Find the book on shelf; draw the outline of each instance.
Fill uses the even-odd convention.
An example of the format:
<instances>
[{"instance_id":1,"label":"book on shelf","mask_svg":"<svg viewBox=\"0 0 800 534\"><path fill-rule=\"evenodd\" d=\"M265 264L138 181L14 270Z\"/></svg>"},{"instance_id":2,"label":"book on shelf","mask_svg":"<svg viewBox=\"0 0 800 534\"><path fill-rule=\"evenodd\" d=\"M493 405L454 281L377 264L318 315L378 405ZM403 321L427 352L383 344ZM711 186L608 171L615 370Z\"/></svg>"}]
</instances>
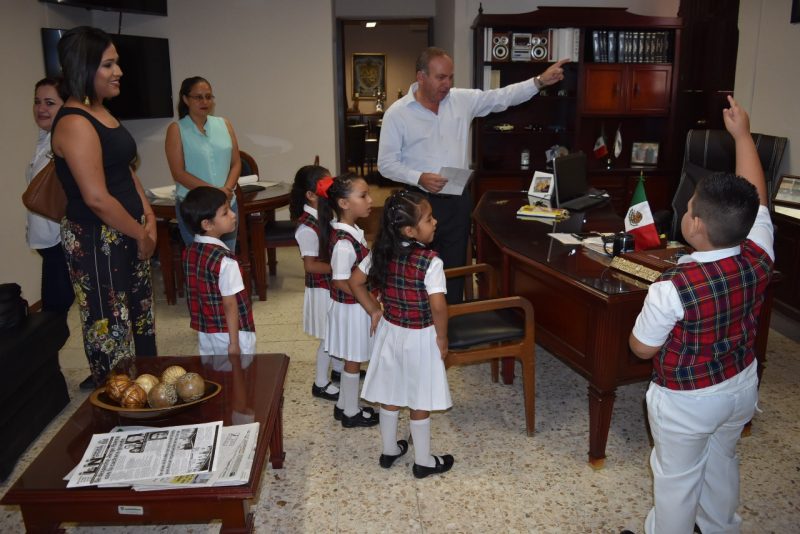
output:
<instances>
[{"instance_id":1,"label":"book on shelf","mask_svg":"<svg viewBox=\"0 0 800 534\"><path fill-rule=\"evenodd\" d=\"M554 219L567 217L569 214L568 210L559 208L552 208L548 206L531 204L521 206L516 213L517 218L526 219Z\"/></svg>"}]
</instances>

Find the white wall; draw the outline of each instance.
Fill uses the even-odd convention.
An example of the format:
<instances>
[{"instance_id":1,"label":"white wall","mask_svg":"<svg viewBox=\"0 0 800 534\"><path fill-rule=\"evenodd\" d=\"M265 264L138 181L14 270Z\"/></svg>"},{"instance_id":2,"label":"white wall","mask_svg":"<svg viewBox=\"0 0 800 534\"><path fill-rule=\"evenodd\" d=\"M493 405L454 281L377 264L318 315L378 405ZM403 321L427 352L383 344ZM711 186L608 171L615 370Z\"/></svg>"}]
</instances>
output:
<instances>
[{"instance_id":1,"label":"white wall","mask_svg":"<svg viewBox=\"0 0 800 534\"><path fill-rule=\"evenodd\" d=\"M734 95L743 107L749 111L751 118L751 129L761 133L789 137L789 142L778 174L800 175L800 156L794 156L800 146L800 105L797 98L800 85L800 65L797 55L800 50L800 24L790 24L791 0L740 0L739 24L740 34Z\"/></svg>"}]
</instances>

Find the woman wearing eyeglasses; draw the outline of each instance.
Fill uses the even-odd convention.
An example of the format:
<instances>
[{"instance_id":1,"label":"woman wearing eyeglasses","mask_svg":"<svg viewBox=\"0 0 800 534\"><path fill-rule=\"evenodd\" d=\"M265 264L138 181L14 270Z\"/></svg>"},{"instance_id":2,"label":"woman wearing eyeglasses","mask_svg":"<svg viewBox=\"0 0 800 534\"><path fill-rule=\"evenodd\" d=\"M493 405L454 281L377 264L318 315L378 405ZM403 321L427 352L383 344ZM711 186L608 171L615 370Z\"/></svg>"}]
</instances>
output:
<instances>
[{"instance_id":1,"label":"woman wearing eyeglasses","mask_svg":"<svg viewBox=\"0 0 800 534\"><path fill-rule=\"evenodd\" d=\"M233 194L241 169L238 142L229 120L213 115L215 97L208 81L201 77L195 76L184 80L181 85L177 109L179 120L170 124L167 131L165 146L166 155L170 171L176 184L176 216L183 241L187 245L193 242L194 236L180 216L180 203L189 190L202 186L215 186L227 194L234 212L238 211ZM230 250L235 252L236 234L235 230L223 236L223 241Z\"/></svg>"}]
</instances>

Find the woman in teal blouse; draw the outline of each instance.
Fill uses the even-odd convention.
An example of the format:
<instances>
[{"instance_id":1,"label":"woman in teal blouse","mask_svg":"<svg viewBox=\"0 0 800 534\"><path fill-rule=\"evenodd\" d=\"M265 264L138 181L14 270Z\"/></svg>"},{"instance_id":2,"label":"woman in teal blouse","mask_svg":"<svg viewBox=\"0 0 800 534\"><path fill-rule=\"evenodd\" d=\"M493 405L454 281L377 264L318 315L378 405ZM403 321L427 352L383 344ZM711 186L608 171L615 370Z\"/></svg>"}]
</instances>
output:
<instances>
[{"instance_id":1,"label":"woman in teal blouse","mask_svg":"<svg viewBox=\"0 0 800 534\"><path fill-rule=\"evenodd\" d=\"M179 121L170 124L167 131L165 147L168 164L176 186L176 215L183 242L188 245L193 242L193 235L180 217L180 203L188 191L196 187L209 185L219 188L227 194L233 210L237 212L233 190L240 175L241 165L237 140L230 122L226 119L212 115L215 99L209 82L200 76L186 78L181 84L178 107ZM235 254L236 235L235 231L222 237L225 243Z\"/></svg>"}]
</instances>

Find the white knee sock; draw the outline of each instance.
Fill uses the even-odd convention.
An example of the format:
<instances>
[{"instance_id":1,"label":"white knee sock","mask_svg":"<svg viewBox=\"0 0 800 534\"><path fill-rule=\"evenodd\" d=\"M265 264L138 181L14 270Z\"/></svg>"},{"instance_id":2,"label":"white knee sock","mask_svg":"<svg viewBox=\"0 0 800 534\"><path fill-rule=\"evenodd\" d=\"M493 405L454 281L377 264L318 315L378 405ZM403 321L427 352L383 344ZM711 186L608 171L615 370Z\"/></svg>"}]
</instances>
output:
<instances>
[{"instance_id":1,"label":"white knee sock","mask_svg":"<svg viewBox=\"0 0 800 534\"><path fill-rule=\"evenodd\" d=\"M344 369L344 360L335 357L331 357L331 360L332 370L337 372L342 373Z\"/></svg>"},{"instance_id":2,"label":"white knee sock","mask_svg":"<svg viewBox=\"0 0 800 534\"><path fill-rule=\"evenodd\" d=\"M316 368L315 385L319 387L324 387L329 381L328 370L332 359L324 349L324 341L321 341L316 356ZM328 389L330 393L335 393L334 388L336 387L332 386Z\"/></svg>"},{"instance_id":3,"label":"white knee sock","mask_svg":"<svg viewBox=\"0 0 800 534\"><path fill-rule=\"evenodd\" d=\"M410 429L413 441L415 453L415 463L420 466L435 467L435 462L430 453L430 440L431 438L430 417L422 420L410 420Z\"/></svg>"},{"instance_id":4,"label":"white knee sock","mask_svg":"<svg viewBox=\"0 0 800 534\"><path fill-rule=\"evenodd\" d=\"M359 373L354 374L344 371L341 376L340 393L339 399L341 400L344 396L344 414L349 417L351 417L359 413L360 410L358 405L359 389Z\"/></svg>"},{"instance_id":5,"label":"white knee sock","mask_svg":"<svg viewBox=\"0 0 800 534\"><path fill-rule=\"evenodd\" d=\"M381 407L379 423L383 447L383 454L394 456L400 454L401 450L397 444L397 431L399 415L399 410L391 411Z\"/></svg>"}]
</instances>

